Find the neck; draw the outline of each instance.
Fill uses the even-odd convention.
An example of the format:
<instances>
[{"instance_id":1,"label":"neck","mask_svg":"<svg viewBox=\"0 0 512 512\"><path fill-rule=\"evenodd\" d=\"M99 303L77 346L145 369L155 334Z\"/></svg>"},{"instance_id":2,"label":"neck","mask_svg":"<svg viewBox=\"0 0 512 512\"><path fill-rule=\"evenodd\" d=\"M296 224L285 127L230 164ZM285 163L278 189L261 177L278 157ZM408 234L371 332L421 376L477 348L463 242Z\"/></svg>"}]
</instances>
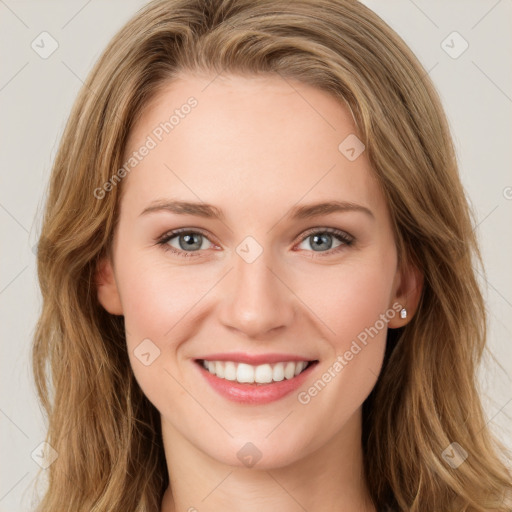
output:
<instances>
[{"instance_id":1,"label":"neck","mask_svg":"<svg viewBox=\"0 0 512 512\"><path fill-rule=\"evenodd\" d=\"M343 430L337 434L326 444L289 464L263 468L227 465L208 455L189 442L162 418L162 429L170 482L162 501L161 512L186 512L229 511L259 512L263 510L279 510L283 512L295 512L299 510L314 510L318 512L377 512L368 495L364 476L361 440L361 409L344 425Z\"/></svg>"}]
</instances>

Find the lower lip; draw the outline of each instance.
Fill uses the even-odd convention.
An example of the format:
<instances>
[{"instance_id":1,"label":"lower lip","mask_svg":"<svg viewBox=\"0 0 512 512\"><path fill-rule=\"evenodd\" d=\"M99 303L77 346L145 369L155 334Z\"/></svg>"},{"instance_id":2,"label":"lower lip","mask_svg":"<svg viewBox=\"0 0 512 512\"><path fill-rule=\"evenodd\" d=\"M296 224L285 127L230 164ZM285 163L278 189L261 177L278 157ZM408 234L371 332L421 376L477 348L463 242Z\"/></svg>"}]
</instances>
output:
<instances>
[{"instance_id":1,"label":"lower lip","mask_svg":"<svg viewBox=\"0 0 512 512\"><path fill-rule=\"evenodd\" d=\"M201 362L195 361L202 375L215 391L229 400L240 403L257 404L266 404L280 399L291 393L300 387L308 377L318 363L316 361L309 366L301 373L291 379L285 379L282 381L265 384L244 384L217 377L204 368Z\"/></svg>"}]
</instances>

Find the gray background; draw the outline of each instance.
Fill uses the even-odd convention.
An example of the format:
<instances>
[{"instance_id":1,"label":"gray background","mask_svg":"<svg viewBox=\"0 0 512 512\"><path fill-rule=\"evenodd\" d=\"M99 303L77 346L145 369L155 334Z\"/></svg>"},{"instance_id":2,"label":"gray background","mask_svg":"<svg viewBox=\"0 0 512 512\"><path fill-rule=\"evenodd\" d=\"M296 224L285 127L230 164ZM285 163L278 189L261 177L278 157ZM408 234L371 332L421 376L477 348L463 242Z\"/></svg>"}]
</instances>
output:
<instances>
[{"instance_id":1,"label":"gray background","mask_svg":"<svg viewBox=\"0 0 512 512\"><path fill-rule=\"evenodd\" d=\"M41 304L37 282L34 247L38 236L45 189L54 156L69 112L81 84L94 62L115 32L146 2L141 0L35 1L0 0L0 130L1 152L0 223L2 240L0 256L1 365L0 410L0 511L31 511L32 483L38 467L30 455L44 439L44 418L36 398L28 352ZM490 427L512 449L512 342L512 268L509 261L512 250L511 214L512 210L512 135L512 0L397 0L389 1L365 0L366 4L373 9L399 33L418 56L439 90L449 118L458 154L462 179L474 209L487 275L480 278L485 291L490 324L489 347L495 358L486 358L480 372L482 396ZM56 51L44 60L31 46L33 41L42 46L40 35L45 30L58 44ZM466 51L454 58L465 47L464 39L470 45ZM50 49L50 39L45 39L44 50ZM464 38L451 35L454 30Z\"/></svg>"}]
</instances>

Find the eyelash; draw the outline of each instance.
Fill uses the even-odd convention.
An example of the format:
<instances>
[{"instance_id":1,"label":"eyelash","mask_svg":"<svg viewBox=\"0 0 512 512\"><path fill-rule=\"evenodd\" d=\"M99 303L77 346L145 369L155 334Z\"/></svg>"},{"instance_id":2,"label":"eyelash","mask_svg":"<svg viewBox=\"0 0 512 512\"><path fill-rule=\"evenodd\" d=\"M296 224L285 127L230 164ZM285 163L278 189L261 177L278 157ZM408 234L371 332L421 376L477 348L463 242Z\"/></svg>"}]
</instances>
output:
<instances>
[{"instance_id":1,"label":"eyelash","mask_svg":"<svg viewBox=\"0 0 512 512\"><path fill-rule=\"evenodd\" d=\"M319 229L315 228L305 233L299 242L299 244L303 242L312 235L327 233L331 234L342 243L339 247L315 254L317 255L310 257L314 258L333 255L348 246L351 246L355 240L353 237L342 231L334 228L325 228ZM164 250L168 250L181 257L185 258L196 257L200 256L200 250L190 252L178 250L167 243L177 235L184 233L191 234L200 234L209 240L206 234L201 229L180 228L166 233L157 240L157 245L161 245ZM311 253L316 251L307 251Z\"/></svg>"}]
</instances>

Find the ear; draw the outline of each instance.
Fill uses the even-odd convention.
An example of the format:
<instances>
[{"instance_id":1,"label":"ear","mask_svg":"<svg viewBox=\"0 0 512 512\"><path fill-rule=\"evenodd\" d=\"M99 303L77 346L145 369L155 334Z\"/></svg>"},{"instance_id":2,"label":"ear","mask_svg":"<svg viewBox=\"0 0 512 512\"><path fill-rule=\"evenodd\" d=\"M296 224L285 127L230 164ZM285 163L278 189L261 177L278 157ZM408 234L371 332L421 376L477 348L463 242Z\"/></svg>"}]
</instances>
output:
<instances>
[{"instance_id":1,"label":"ear","mask_svg":"<svg viewBox=\"0 0 512 512\"><path fill-rule=\"evenodd\" d=\"M111 261L109 257L105 257L98 261L98 262L95 274L95 279L99 301L106 311L114 315L123 315L123 310Z\"/></svg>"},{"instance_id":2,"label":"ear","mask_svg":"<svg viewBox=\"0 0 512 512\"><path fill-rule=\"evenodd\" d=\"M390 307L396 311L396 315L389 321L388 326L392 328L402 327L410 322L417 310L423 287L424 277L421 271L412 263L406 263L397 273L395 280L393 297L391 302ZM402 318L400 314L401 308L405 308L407 314L406 318Z\"/></svg>"}]
</instances>

